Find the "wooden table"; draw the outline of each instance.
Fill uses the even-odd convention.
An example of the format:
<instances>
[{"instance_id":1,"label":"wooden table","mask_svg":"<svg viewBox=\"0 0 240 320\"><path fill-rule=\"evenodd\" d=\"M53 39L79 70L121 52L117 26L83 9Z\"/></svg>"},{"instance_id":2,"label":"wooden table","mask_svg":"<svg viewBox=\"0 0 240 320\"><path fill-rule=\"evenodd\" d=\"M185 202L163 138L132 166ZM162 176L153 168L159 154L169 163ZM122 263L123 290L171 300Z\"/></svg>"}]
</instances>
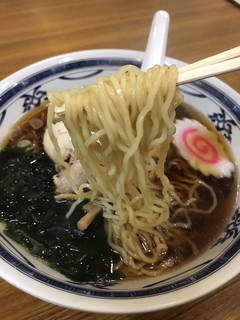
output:
<instances>
[{"instance_id":1,"label":"wooden table","mask_svg":"<svg viewBox=\"0 0 240 320\"><path fill-rule=\"evenodd\" d=\"M42 59L59 54L79 50L102 48L122 48L144 50L152 18L155 11L163 9L169 12L171 17L170 31L167 51L167 55L187 62L191 62L236 46L240 45L240 9L228 1L224 0L211 1L207 0L150 0L40 0L0 0L0 79L1 79L23 67ZM171 309L142 315L100 315L81 312L66 309L43 302L20 291L4 281L0 279L0 318L5 320L24 319L38 320L57 319L86 319L108 320L112 319L131 320L148 320L152 319L179 320L201 319L221 320L240 319L240 275L223 287L208 296L188 304ZM220 78L240 93L240 71L223 75Z\"/></svg>"}]
</instances>

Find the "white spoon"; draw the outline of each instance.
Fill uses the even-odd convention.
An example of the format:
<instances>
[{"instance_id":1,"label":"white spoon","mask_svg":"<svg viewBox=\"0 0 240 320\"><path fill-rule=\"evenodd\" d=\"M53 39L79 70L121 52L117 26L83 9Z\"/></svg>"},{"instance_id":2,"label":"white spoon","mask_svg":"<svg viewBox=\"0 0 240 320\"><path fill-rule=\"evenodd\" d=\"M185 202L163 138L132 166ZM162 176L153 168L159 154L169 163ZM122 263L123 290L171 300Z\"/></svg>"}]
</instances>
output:
<instances>
[{"instance_id":1,"label":"white spoon","mask_svg":"<svg viewBox=\"0 0 240 320\"><path fill-rule=\"evenodd\" d=\"M164 63L168 36L169 24L170 19L169 14L165 11L160 10L155 13L153 19L150 31L146 48L141 68L142 71L145 71L156 64L162 66Z\"/></svg>"}]
</instances>

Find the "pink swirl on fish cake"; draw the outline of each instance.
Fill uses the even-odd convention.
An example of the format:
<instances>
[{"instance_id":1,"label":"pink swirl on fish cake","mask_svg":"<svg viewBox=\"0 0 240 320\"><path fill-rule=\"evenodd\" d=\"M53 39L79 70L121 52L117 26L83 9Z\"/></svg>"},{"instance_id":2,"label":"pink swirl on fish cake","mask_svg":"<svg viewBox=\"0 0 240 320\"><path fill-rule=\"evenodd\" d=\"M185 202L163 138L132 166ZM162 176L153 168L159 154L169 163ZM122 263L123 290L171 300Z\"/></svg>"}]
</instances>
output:
<instances>
[{"instance_id":1,"label":"pink swirl on fish cake","mask_svg":"<svg viewBox=\"0 0 240 320\"><path fill-rule=\"evenodd\" d=\"M214 146L209 140L202 136L198 129L196 128L190 128L185 130L184 131L182 135L182 136L184 144L187 150L191 153L196 157L205 162L211 164L215 164L219 162L219 157L217 149Z\"/></svg>"}]
</instances>

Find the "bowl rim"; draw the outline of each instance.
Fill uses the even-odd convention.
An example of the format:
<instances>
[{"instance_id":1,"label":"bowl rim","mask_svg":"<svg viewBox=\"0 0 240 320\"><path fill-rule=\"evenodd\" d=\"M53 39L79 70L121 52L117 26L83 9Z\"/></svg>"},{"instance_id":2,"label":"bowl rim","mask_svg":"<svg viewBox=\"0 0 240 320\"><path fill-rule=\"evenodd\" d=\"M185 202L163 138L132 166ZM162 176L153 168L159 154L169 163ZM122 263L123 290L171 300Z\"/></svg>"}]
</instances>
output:
<instances>
[{"instance_id":1,"label":"bowl rim","mask_svg":"<svg viewBox=\"0 0 240 320\"><path fill-rule=\"evenodd\" d=\"M184 296L181 289L177 290L173 293L168 293L154 296L138 297L132 299L124 298L111 299L88 296L77 295L58 290L50 286L47 286L48 291L46 295L46 284L38 282L37 291L36 293L34 285L36 281L8 264L1 257L0 262L0 276L9 283L27 293L38 298L64 307L92 312L109 313L137 313L154 311L168 308L192 301L215 290L230 280L239 273L238 269L240 262L240 254L237 254L228 264L210 276L184 288ZM17 71L0 82L0 95L8 89L15 86L17 83L30 74L52 66L80 59L105 58L113 57L118 58L131 58L141 62L144 56L144 52L135 50L115 49L98 49L96 50L90 50L78 51L62 54L39 61ZM228 91L228 95L240 105L240 97L238 93L220 80L215 78L212 78L205 81L219 88L224 92ZM179 67L186 64L182 61L166 57L167 62L177 61ZM66 298L71 295L70 301ZM211 285L209 282L211 276Z\"/></svg>"}]
</instances>

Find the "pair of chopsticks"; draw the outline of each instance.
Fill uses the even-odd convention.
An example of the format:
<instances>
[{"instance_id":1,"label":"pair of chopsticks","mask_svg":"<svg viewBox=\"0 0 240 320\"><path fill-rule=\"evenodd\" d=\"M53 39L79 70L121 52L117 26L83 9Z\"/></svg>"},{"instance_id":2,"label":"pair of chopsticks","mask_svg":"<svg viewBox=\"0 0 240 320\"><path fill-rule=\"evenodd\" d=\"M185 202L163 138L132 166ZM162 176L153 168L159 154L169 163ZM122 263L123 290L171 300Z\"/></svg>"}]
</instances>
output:
<instances>
[{"instance_id":1,"label":"pair of chopsticks","mask_svg":"<svg viewBox=\"0 0 240 320\"><path fill-rule=\"evenodd\" d=\"M240 69L240 46L215 55L207 58L185 66L178 69L179 73L177 85L179 85L202 79L232 71Z\"/></svg>"},{"instance_id":2,"label":"pair of chopsticks","mask_svg":"<svg viewBox=\"0 0 240 320\"><path fill-rule=\"evenodd\" d=\"M178 78L177 85L179 85L202 79L232 71L240 69L240 46L215 55L196 62L185 66L178 69L179 73ZM60 115L64 114L65 110L65 106L64 105L55 110L55 115Z\"/></svg>"}]
</instances>

